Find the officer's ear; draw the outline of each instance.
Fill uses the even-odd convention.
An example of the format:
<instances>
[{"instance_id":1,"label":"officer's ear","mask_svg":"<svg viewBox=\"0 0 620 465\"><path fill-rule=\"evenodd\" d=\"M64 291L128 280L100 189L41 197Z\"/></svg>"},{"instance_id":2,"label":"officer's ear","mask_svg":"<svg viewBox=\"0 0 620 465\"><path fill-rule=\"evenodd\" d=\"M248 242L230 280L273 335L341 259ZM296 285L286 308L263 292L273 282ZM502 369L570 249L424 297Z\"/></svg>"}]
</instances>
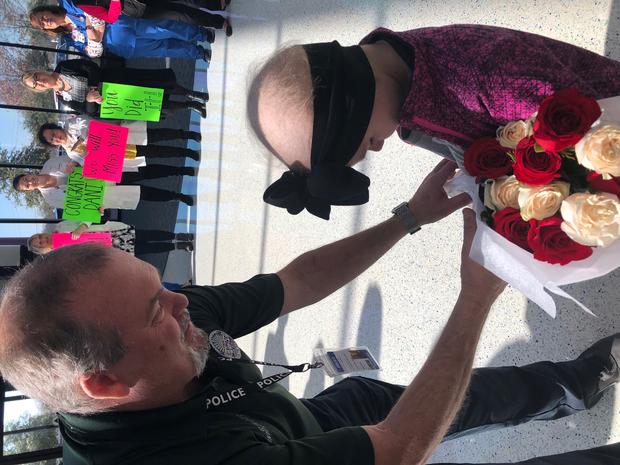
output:
<instances>
[{"instance_id":1,"label":"officer's ear","mask_svg":"<svg viewBox=\"0 0 620 465\"><path fill-rule=\"evenodd\" d=\"M130 387L126 384L122 382L114 375L108 372L100 372L98 373L89 373L80 376L79 382L82 389L88 396L94 399L119 399L127 397L130 391Z\"/></svg>"}]
</instances>

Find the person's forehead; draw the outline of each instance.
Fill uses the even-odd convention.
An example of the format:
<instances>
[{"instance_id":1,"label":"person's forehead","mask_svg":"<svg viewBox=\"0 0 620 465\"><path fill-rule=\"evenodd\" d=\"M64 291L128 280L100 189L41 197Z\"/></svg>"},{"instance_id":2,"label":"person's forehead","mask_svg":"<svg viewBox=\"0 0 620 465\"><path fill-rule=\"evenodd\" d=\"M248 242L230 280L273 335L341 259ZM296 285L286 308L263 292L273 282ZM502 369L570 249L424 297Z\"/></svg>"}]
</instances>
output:
<instances>
[{"instance_id":1,"label":"person's forehead","mask_svg":"<svg viewBox=\"0 0 620 465\"><path fill-rule=\"evenodd\" d=\"M142 261L127 253L110 247L107 251L109 255L105 267L95 275L86 275L82 277L81 286L85 305L88 309L83 314L98 321L106 320L118 322L127 317L131 318L133 314L145 308L153 297L153 293L159 289L160 284L157 269L146 262ZM82 311L78 307L76 311Z\"/></svg>"}]
</instances>

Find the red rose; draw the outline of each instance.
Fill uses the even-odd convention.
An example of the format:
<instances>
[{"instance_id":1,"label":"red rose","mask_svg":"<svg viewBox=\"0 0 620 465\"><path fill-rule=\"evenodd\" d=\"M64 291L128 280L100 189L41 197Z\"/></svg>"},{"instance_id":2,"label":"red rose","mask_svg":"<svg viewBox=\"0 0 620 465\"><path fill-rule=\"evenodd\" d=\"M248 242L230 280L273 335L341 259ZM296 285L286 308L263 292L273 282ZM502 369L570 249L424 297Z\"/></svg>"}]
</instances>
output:
<instances>
[{"instance_id":1,"label":"red rose","mask_svg":"<svg viewBox=\"0 0 620 465\"><path fill-rule=\"evenodd\" d=\"M496 232L497 232L511 242L530 252L532 251L527 241L530 224L522 219L520 212L518 209L508 207L498 211L494 214L493 221L493 225Z\"/></svg>"},{"instance_id":2,"label":"red rose","mask_svg":"<svg viewBox=\"0 0 620 465\"><path fill-rule=\"evenodd\" d=\"M464 152L464 165L469 174L476 177L480 177L492 179L508 174L512 171L512 161L508 155L509 149L502 147L495 138L482 138L473 142L471 146Z\"/></svg>"},{"instance_id":3,"label":"red rose","mask_svg":"<svg viewBox=\"0 0 620 465\"><path fill-rule=\"evenodd\" d=\"M586 259L592 254L592 247L581 245L569 238L560 228L562 221L561 217L557 216L553 216L540 221L530 220L530 229L528 235L528 242L533 252L534 258L538 260L554 264L566 265L568 262Z\"/></svg>"},{"instance_id":4,"label":"red rose","mask_svg":"<svg viewBox=\"0 0 620 465\"><path fill-rule=\"evenodd\" d=\"M609 180L603 180L601 174L595 172L591 172L587 177L587 180L592 188L597 191L608 192L620 196L620 177L613 177Z\"/></svg>"},{"instance_id":5,"label":"red rose","mask_svg":"<svg viewBox=\"0 0 620 465\"><path fill-rule=\"evenodd\" d=\"M561 175L558 172L561 167L562 163L561 157L556 153L536 152L534 147L536 142L532 136L521 140L517 145L515 152L514 174L518 181L531 185L543 185L548 184Z\"/></svg>"},{"instance_id":6,"label":"red rose","mask_svg":"<svg viewBox=\"0 0 620 465\"><path fill-rule=\"evenodd\" d=\"M540 107L533 126L534 137L539 145L549 152L558 152L576 144L590 128L601 115L601 110L596 100L583 96L576 89L568 88L557 92L551 96L544 99Z\"/></svg>"}]
</instances>

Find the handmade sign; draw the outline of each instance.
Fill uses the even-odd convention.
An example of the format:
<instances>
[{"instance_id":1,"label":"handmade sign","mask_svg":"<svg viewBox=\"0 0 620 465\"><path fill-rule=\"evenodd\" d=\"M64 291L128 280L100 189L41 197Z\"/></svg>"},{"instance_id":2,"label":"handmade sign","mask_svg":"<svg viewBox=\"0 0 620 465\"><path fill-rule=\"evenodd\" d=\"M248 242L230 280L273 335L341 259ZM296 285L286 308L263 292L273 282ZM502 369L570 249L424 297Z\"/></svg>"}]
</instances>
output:
<instances>
[{"instance_id":1,"label":"handmade sign","mask_svg":"<svg viewBox=\"0 0 620 465\"><path fill-rule=\"evenodd\" d=\"M113 119L136 120L159 122L164 94L164 89L144 87L129 85L104 82L102 86L102 96L103 100L101 104L100 113L101 118Z\"/></svg>"},{"instance_id":2,"label":"handmade sign","mask_svg":"<svg viewBox=\"0 0 620 465\"><path fill-rule=\"evenodd\" d=\"M123 167L128 135L128 128L92 120L89 125L87 144L87 154L84 161L83 176L87 178L99 179L107 181L120 182L122 175Z\"/></svg>"},{"instance_id":3,"label":"handmade sign","mask_svg":"<svg viewBox=\"0 0 620 465\"><path fill-rule=\"evenodd\" d=\"M72 239L71 233L55 233L51 234L52 244L52 248L56 249L60 247L88 242L96 242L106 247L112 247L112 236L110 232L88 232L83 234L77 239Z\"/></svg>"},{"instance_id":4,"label":"handmade sign","mask_svg":"<svg viewBox=\"0 0 620 465\"><path fill-rule=\"evenodd\" d=\"M65 193L65 199L62 218L90 222L99 223L101 216L100 209L103 204L103 200L105 192L105 181L96 179L82 177L82 167L76 167L70 175L69 175Z\"/></svg>"}]
</instances>

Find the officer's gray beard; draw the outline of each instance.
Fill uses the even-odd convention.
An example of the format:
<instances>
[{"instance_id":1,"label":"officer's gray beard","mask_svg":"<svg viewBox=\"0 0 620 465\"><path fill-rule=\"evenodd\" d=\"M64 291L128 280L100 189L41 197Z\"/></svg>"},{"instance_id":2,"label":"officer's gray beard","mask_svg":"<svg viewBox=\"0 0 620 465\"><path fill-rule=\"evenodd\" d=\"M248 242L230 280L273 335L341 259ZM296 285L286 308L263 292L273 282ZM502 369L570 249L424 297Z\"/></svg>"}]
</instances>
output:
<instances>
[{"instance_id":1,"label":"officer's gray beard","mask_svg":"<svg viewBox=\"0 0 620 465\"><path fill-rule=\"evenodd\" d=\"M194 365L195 375L197 377L201 375L205 368L208 357L210 346L208 340L208 336L206 332L198 328L194 327L194 333L199 337L201 341L198 347L193 347L188 345L189 352L192 359Z\"/></svg>"},{"instance_id":2,"label":"officer's gray beard","mask_svg":"<svg viewBox=\"0 0 620 465\"><path fill-rule=\"evenodd\" d=\"M189 312L185 310L181 326L181 340L187 347L191 357L194 368L195 376L198 377L204 371L208 357L210 346L207 333L201 329L194 326L193 327L194 338L193 345L187 342L185 336L186 329L191 322Z\"/></svg>"}]
</instances>

